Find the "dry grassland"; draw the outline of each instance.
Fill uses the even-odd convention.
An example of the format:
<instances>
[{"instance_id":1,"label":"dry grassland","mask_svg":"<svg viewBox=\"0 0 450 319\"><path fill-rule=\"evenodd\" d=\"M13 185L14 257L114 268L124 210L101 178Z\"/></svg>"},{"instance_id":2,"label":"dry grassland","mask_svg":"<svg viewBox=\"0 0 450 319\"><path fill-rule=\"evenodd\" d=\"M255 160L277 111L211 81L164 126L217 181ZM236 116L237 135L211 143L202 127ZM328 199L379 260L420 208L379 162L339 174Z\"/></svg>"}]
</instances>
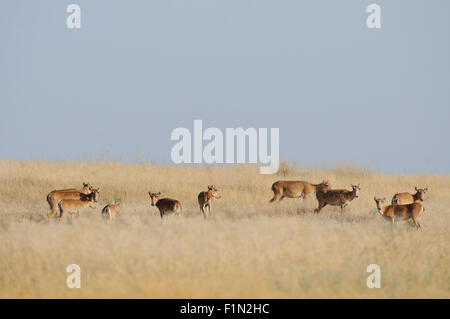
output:
<instances>
[{"instance_id":1,"label":"dry grassland","mask_svg":"<svg viewBox=\"0 0 450 319\"><path fill-rule=\"evenodd\" d=\"M277 175L260 175L256 167L202 168L112 163L64 163L12 161L0 160L0 298L39 298L268 298L450 298L450 176L401 176L377 174L353 168L323 170L299 169L284 166ZM338 208L326 206L319 215L312 212L318 203L314 196L306 200L291 199L269 204L272 197L271 184L280 179L306 180L315 183L328 179L333 188L350 188L350 183L361 183L361 196L354 200L343 215ZM48 192L54 189L80 187L84 180L101 189L100 200L95 210L88 208L77 218L59 223L46 221L48 206L45 199ZM418 231L408 223L399 223L393 226L376 214L374 195L389 199L398 191L414 191L414 186L428 187L424 205L426 209L421 219L422 228ZM169 218L162 223L156 208L151 206L147 191L161 191L163 195L181 200L184 216ZM222 199L214 201L212 218L206 222L200 215L196 197L209 184L215 184L222 193ZM373 262L381 266L382 289L369 289L366 285L366 267ZM74 263L81 267L82 286L79 290L66 288L66 266ZM107 225L100 219L103 205L121 201L120 214L115 225Z\"/></svg>"}]
</instances>

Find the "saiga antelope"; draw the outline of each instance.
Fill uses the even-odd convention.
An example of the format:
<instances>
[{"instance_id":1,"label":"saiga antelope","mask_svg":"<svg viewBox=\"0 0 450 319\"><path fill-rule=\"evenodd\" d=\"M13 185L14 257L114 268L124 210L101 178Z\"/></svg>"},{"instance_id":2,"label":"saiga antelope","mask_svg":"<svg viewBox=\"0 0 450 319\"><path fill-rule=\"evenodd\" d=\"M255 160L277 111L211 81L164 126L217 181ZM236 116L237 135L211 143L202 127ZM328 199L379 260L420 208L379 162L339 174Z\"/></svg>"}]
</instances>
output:
<instances>
[{"instance_id":1,"label":"saiga antelope","mask_svg":"<svg viewBox=\"0 0 450 319\"><path fill-rule=\"evenodd\" d=\"M47 196L47 201L49 205L49 211L47 215L49 219L51 218L58 209L58 203L63 199L80 199L82 193L86 195L92 192L92 186L88 183L83 183L83 188L80 190L72 189L54 190L50 192Z\"/></svg>"},{"instance_id":2,"label":"saiga antelope","mask_svg":"<svg viewBox=\"0 0 450 319\"><path fill-rule=\"evenodd\" d=\"M84 208L89 207L94 209L96 206L95 207L96 199L95 201L96 193L97 192L93 192L87 195L83 194L81 195L81 199L65 199L61 200L58 204L59 210L60 210L59 219L63 221L65 214L70 213L75 213L79 216L79 211Z\"/></svg>"},{"instance_id":3,"label":"saiga antelope","mask_svg":"<svg viewBox=\"0 0 450 319\"><path fill-rule=\"evenodd\" d=\"M347 205L355 198L359 197L360 188L360 184L356 185L351 185L353 191L345 190L346 189L322 190L316 192L316 197L318 201L318 208L314 210L315 213L319 213L321 209L327 205L340 206L342 212Z\"/></svg>"},{"instance_id":4,"label":"saiga antelope","mask_svg":"<svg viewBox=\"0 0 450 319\"><path fill-rule=\"evenodd\" d=\"M151 206L156 206L159 210L161 218L162 219L164 215L174 214L175 213L179 213L179 215L182 215L182 208L181 203L177 200L168 198L164 198L160 199L161 192L154 193L150 192L147 193L149 194L151 201Z\"/></svg>"},{"instance_id":5,"label":"saiga antelope","mask_svg":"<svg viewBox=\"0 0 450 319\"><path fill-rule=\"evenodd\" d=\"M107 204L102 210L102 215L103 219L107 221L107 223L111 224L115 223L115 219L118 214L118 210L117 209L119 206L119 204Z\"/></svg>"},{"instance_id":6,"label":"saiga antelope","mask_svg":"<svg viewBox=\"0 0 450 319\"><path fill-rule=\"evenodd\" d=\"M274 195L270 202L273 202L277 200L282 201L285 197L292 198L301 198L305 199L310 194L316 193L317 189L324 186L329 186L328 181L323 180L321 184L312 184L308 182L304 181L278 181L272 184L272 190Z\"/></svg>"},{"instance_id":7,"label":"saiga antelope","mask_svg":"<svg viewBox=\"0 0 450 319\"><path fill-rule=\"evenodd\" d=\"M204 219L205 217L206 219L205 208L208 208L208 217L212 216L211 215L211 208L212 200L213 198L220 199L221 197L217 189L214 185L209 185L208 187L208 191L203 191L199 193L198 198L198 203L200 207L200 211L203 215Z\"/></svg>"},{"instance_id":8,"label":"saiga antelope","mask_svg":"<svg viewBox=\"0 0 450 319\"><path fill-rule=\"evenodd\" d=\"M424 201L424 195L427 191L429 189L425 188L421 189L415 187L416 192L415 194L411 194L407 192L395 194L392 199L392 204L402 205L403 204L409 204L420 201Z\"/></svg>"},{"instance_id":9,"label":"saiga antelope","mask_svg":"<svg viewBox=\"0 0 450 319\"><path fill-rule=\"evenodd\" d=\"M409 204L404 204L396 205L396 204L383 207L380 205L385 202L385 198L378 198L374 197L376 204L378 213L386 219L390 219L393 225L396 217L401 218L407 220L412 219L417 228L420 228L421 226L418 220L420 216L424 210L424 208L421 204L417 202Z\"/></svg>"}]
</instances>

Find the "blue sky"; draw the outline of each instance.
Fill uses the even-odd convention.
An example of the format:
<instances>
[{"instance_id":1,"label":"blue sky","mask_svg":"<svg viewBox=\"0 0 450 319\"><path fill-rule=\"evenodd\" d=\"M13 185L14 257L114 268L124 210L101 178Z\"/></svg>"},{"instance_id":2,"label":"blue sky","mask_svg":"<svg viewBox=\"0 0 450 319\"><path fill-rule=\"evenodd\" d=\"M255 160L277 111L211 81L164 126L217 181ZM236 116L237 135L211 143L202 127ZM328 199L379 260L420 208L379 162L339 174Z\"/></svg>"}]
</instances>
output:
<instances>
[{"instance_id":1,"label":"blue sky","mask_svg":"<svg viewBox=\"0 0 450 319\"><path fill-rule=\"evenodd\" d=\"M330 165L348 161L369 166L386 173L449 173L450 99L450 1L407 1L257 0L85 1L46 1L2 0L0 4L0 109L0 157L9 159L70 160L93 160L106 150L111 160L135 161L139 156L150 161L170 163L170 151L175 142L170 140L171 131L179 126L193 129L193 120L202 119L204 127L232 128L237 127L276 127L280 129L280 157L295 160L299 166ZM371 30L366 27L366 6L377 2L381 7L382 29ZM68 29L66 25L66 6L75 2L81 6L82 29Z\"/></svg>"}]
</instances>

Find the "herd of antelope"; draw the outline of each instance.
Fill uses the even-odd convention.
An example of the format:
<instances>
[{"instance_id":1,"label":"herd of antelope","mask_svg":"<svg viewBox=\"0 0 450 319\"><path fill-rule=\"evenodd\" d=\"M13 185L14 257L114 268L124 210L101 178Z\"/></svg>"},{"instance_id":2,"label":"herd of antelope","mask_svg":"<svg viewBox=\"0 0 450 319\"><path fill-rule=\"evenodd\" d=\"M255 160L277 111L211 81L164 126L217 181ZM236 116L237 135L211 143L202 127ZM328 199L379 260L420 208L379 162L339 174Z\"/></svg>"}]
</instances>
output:
<instances>
[{"instance_id":1,"label":"herd of antelope","mask_svg":"<svg viewBox=\"0 0 450 319\"><path fill-rule=\"evenodd\" d=\"M270 202L279 201L286 197L291 198L300 198L305 199L308 195L315 194L318 201L318 206L313 212L318 213L327 205L336 206L340 206L342 212L347 205L354 199L359 197L360 189L360 184L356 185L351 185L352 190L340 189L330 189L329 181L323 181L319 184L314 184L304 181L277 181L272 186L272 190L274 195ZM424 207L419 202L424 200L424 194L429 190L426 188L419 188L415 187L416 194L411 194L407 192L402 193L398 193L393 196L391 205L382 207L381 204L385 202L385 198L374 198L378 212L381 216L390 221L394 224L395 218L407 220L411 219L417 228L421 227L419 221L420 215L424 212Z\"/></svg>"},{"instance_id":2,"label":"herd of antelope","mask_svg":"<svg viewBox=\"0 0 450 319\"><path fill-rule=\"evenodd\" d=\"M327 205L340 207L342 213L354 198L359 198L360 184L351 186L352 190L342 189L330 189L329 182L324 180L319 184L314 184L304 181L278 181L272 184L273 197L269 202L282 201L285 197L304 199L311 195L315 194L319 206L313 212L318 213ZM62 220L66 214L79 214L80 210L87 207L96 208L95 204L98 200L100 188L94 188L88 183L83 183L82 190L72 189L53 190L47 196L47 201L50 207L48 214L48 219L52 218L58 210L57 219ZM429 189L415 187L416 194L405 193L398 193L393 196L391 205L382 206L386 199L374 197L378 214L394 223L395 218L407 220L411 219L417 228L420 228L419 218L425 208L419 202L424 200L424 195ZM179 200L168 198L161 198L161 192L148 192L152 206L157 206L161 219L166 215L175 214L182 215L182 206ZM203 191L198 194L197 199L200 211L204 218L210 218L213 197L220 200L221 196L215 185L209 185L207 191ZM118 204L107 204L101 211L102 218L109 223L114 223L118 212Z\"/></svg>"}]
</instances>

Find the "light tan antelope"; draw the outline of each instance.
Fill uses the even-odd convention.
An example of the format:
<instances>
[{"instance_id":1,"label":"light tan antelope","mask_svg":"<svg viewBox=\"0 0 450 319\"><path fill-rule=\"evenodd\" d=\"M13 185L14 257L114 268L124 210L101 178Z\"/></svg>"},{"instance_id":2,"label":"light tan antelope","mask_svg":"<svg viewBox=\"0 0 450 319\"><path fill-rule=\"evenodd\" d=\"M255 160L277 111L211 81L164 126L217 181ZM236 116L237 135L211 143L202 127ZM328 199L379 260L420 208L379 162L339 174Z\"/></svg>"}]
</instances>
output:
<instances>
[{"instance_id":1,"label":"light tan antelope","mask_svg":"<svg viewBox=\"0 0 450 319\"><path fill-rule=\"evenodd\" d=\"M208 208L208 217L212 216L211 215L211 208L212 200L213 198L220 199L221 197L217 189L214 185L209 185L208 187L208 191L203 191L199 193L198 198L198 203L200 207L200 211L205 219L206 217L205 209Z\"/></svg>"},{"instance_id":2,"label":"light tan antelope","mask_svg":"<svg viewBox=\"0 0 450 319\"><path fill-rule=\"evenodd\" d=\"M107 223L112 224L116 223L115 222L116 217L118 214L118 210L119 204L107 204L102 210L102 215L103 219L107 221Z\"/></svg>"},{"instance_id":3,"label":"light tan antelope","mask_svg":"<svg viewBox=\"0 0 450 319\"><path fill-rule=\"evenodd\" d=\"M92 192L92 186L88 183L83 183L83 188L80 190L74 189L70 189L54 190L49 193L46 198L50 208L47 217L51 218L58 209L58 203L63 199L80 199L81 194L88 194Z\"/></svg>"},{"instance_id":4,"label":"light tan antelope","mask_svg":"<svg viewBox=\"0 0 450 319\"><path fill-rule=\"evenodd\" d=\"M400 218L404 220L412 219L417 228L420 228L421 226L419 222L420 215L424 212L424 208L421 204L417 202L409 204L402 204L398 205L396 204L383 207L380 205L385 202L385 198L378 198L374 197L376 204L378 213L386 219L392 220L393 225L395 218Z\"/></svg>"},{"instance_id":5,"label":"light tan antelope","mask_svg":"<svg viewBox=\"0 0 450 319\"><path fill-rule=\"evenodd\" d=\"M329 186L329 182L324 180L319 184L312 184L308 182L304 181L278 181L272 184L272 190L274 195L270 202L273 202L277 200L282 201L285 197L292 198L302 198L304 199L311 194L316 193L317 189L324 186Z\"/></svg>"},{"instance_id":6,"label":"light tan antelope","mask_svg":"<svg viewBox=\"0 0 450 319\"><path fill-rule=\"evenodd\" d=\"M159 210L161 218L161 219L166 215L178 213L180 215L182 215L182 208L181 203L177 200L168 198L164 198L160 199L161 192L154 193L150 192L148 192L149 195L151 200L151 204L152 206L156 206Z\"/></svg>"},{"instance_id":7,"label":"light tan antelope","mask_svg":"<svg viewBox=\"0 0 450 319\"><path fill-rule=\"evenodd\" d=\"M342 212L347 205L355 198L359 197L360 188L360 184L356 185L351 185L352 189L351 191L344 189L324 190L320 190L316 192L316 197L318 201L318 208L314 210L315 213L319 213L321 209L327 205L336 206L340 206Z\"/></svg>"},{"instance_id":8,"label":"light tan antelope","mask_svg":"<svg viewBox=\"0 0 450 319\"><path fill-rule=\"evenodd\" d=\"M59 202L58 205L60 213L58 219L63 220L65 215L69 213L72 214L77 214L79 217L79 210L89 207L94 209L96 201L95 199L96 195L95 191L87 195L82 194L80 199L64 199Z\"/></svg>"},{"instance_id":9,"label":"light tan antelope","mask_svg":"<svg viewBox=\"0 0 450 319\"><path fill-rule=\"evenodd\" d=\"M411 194L407 192L395 194L392 199L392 204L402 205L403 204L410 204L415 202L424 201L424 194L429 190L426 188L420 189L416 187L415 188L416 193L415 194Z\"/></svg>"}]
</instances>

